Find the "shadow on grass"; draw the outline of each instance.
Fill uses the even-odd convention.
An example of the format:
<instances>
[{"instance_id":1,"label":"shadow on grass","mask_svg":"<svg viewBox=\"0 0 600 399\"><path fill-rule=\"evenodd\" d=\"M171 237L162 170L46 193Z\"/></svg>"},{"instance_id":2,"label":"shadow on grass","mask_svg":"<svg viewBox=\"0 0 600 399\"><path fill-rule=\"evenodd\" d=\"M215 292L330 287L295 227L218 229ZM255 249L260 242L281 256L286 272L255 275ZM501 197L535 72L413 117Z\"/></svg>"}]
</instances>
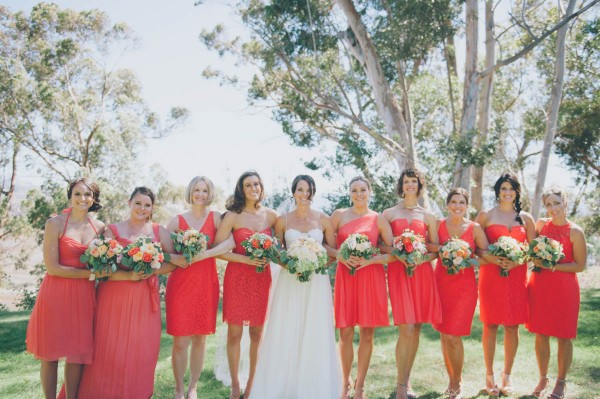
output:
<instances>
[{"instance_id":1,"label":"shadow on grass","mask_svg":"<svg viewBox=\"0 0 600 399\"><path fill-rule=\"evenodd\" d=\"M26 330L29 318L30 311L19 311L15 312L3 311L0 314L0 353L18 353L23 352L26 348L25 342Z\"/></svg>"}]
</instances>

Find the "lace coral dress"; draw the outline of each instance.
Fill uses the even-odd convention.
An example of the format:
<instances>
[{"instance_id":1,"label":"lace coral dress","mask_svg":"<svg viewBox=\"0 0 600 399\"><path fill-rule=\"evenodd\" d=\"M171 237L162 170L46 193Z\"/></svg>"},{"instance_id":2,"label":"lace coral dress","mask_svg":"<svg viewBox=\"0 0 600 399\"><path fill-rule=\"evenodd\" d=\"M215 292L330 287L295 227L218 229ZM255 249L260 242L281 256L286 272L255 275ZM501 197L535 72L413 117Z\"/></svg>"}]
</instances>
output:
<instances>
[{"instance_id":1,"label":"lace coral dress","mask_svg":"<svg viewBox=\"0 0 600 399\"><path fill-rule=\"evenodd\" d=\"M530 274L528 283L529 303L529 320L526 327L530 332L559 338L570 339L576 339L578 318L580 303L580 292L578 280L576 273L557 271L553 272L543 269L538 273L534 272ZM540 234L558 241L562 244L565 256L559 263L573 263L573 245L570 239L570 231L571 227L570 223L560 226L555 225L549 220L543 227Z\"/></svg>"},{"instance_id":2,"label":"lace coral dress","mask_svg":"<svg viewBox=\"0 0 600 399\"><path fill-rule=\"evenodd\" d=\"M340 262L338 262L335 281L334 296L335 324L337 328L351 327L357 325L361 327L380 327L389 325L387 296L386 292L385 271L382 264L374 264L358 270L354 276L350 274L348 268ZM371 212L366 215L351 221L339 228L337 235L337 242L338 248L350 234L359 233L367 235L373 246L377 246L379 233L377 221L379 215L375 212Z\"/></svg>"},{"instance_id":3,"label":"lace coral dress","mask_svg":"<svg viewBox=\"0 0 600 399\"><path fill-rule=\"evenodd\" d=\"M93 316L96 303L94 282L79 278L64 278L45 274L27 327L26 338L27 351L33 354L36 358L47 361L55 361L65 357L67 363L88 364L92 362L93 342ZM70 212L59 240L59 264L63 266L85 269L86 265L80 262L80 256L87 250L87 245L83 244L65 234L70 216ZM90 225L96 230L90 220Z\"/></svg>"},{"instance_id":4,"label":"lace coral dress","mask_svg":"<svg viewBox=\"0 0 600 399\"><path fill-rule=\"evenodd\" d=\"M526 283L527 275L527 267L525 263L510 270L508 278L500 275L500 266L493 264L480 265L478 288L480 304L480 318L483 323L499 325L513 325L524 324L528 318L528 296ZM518 225L511 228L501 224L493 224L484 229L489 243L495 243L502 236L509 236L521 242L527 242L526 226Z\"/></svg>"},{"instance_id":5,"label":"lace coral dress","mask_svg":"<svg viewBox=\"0 0 600 399\"><path fill-rule=\"evenodd\" d=\"M442 308L442 323L437 323L432 326L441 333L458 336L466 336L470 335L472 322L477 302L477 285L473 266L453 275L448 274L445 268L438 259L435 271L436 280ZM460 238L468 243L473 254L476 248L473 230L475 223L470 223L466 230L461 234ZM443 245L451 239L447 229L446 220L441 222L439 229L439 236L440 244Z\"/></svg>"},{"instance_id":6,"label":"lace coral dress","mask_svg":"<svg viewBox=\"0 0 600 399\"><path fill-rule=\"evenodd\" d=\"M414 275L410 278L406 272L406 268L403 263L396 261L388 264L388 281L394 324L442 323L442 310L433 268L430 262L425 262L414 269ZM396 219L391 222L392 231L395 237L403 233L405 229L410 229L427 238L427 226L422 220L414 219L409 224L407 219Z\"/></svg>"},{"instance_id":7,"label":"lace coral dress","mask_svg":"<svg viewBox=\"0 0 600 399\"><path fill-rule=\"evenodd\" d=\"M267 264L262 272L258 273L254 267L243 263L228 262L224 276L223 295L223 322L238 325L261 326L265 323L271 279L270 266ZM244 240L256 232L251 229L245 228L234 229L233 236L236 244L235 253L245 255L245 250L241 244ZM260 231L260 233L271 235L271 228Z\"/></svg>"},{"instance_id":8,"label":"lace coral dress","mask_svg":"<svg viewBox=\"0 0 600 399\"><path fill-rule=\"evenodd\" d=\"M216 318L220 292L215 258L210 258L193 263L186 268L176 268L169 276L166 289L166 329L168 334L175 336L205 335L214 334L216 327ZM213 243L216 231L213 212L210 212L200 232L209 236L209 246ZM179 230L186 231L190 228L184 217L179 215Z\"/></svg>"},{"instance_id":9,"label":"lace coral dress","mask_svg":"<svg viewBox=\"0 0 600 399\"><path fill-rule=\"evenodd\" d=\"M87 399L146 399L153 396L154 374L159 354L161 330L161 319L159 302L158 277L156 275L142 281L106 281L99 284L97 298L98 304L95 316L94 335L94 355L92 364L84 366L79 389L79 397ZM125 247L132 241L120 236L115 224L109 227L118 241ZM159 224L153 224L154 240L159 241Z\"/></svg>"}]
</instances>

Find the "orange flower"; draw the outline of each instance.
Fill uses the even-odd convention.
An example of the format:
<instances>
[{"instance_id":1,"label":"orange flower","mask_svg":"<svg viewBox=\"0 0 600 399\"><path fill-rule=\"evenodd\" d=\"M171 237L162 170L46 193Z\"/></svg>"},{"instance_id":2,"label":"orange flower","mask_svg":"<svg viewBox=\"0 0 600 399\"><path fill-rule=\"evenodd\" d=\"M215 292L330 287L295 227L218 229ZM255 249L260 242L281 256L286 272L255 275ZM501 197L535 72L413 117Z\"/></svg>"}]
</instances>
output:
<instances>
[{"instance_id":1,"label":"orange flower","mask_svg":"<svg viewBox=\"0 0 600 399\"><path fill-rule=\"evenodd\" d=\"M158 256L158 260L159 262L163 262L164 261L164 257L162 253L159 253Z\"/></svg>"},{"instance_id":2,"label":"orange flower","mask_svg":"<svg viewBox=\"0 0 600 399\"><path fill-rule=\"evenodd\" d=\"M255 238L252 242L252 247L257 248L261 247L260 246L260 242L256 239Z\"/></svg>"},{"instance_id":3,"label":"orange flower","mask_svg":"<svg viewBox=\"0 0 600 399\"><path fill-rule=\"evenodd\" d=\"M131 256L132 256L139 252L140 250L140 248L138 247L134 247L132 248L128 251L128 255Z\"/></svg>"},{"instance_id":4,"label":"orange flower","mask_svg":"<svg viewBox=\"0 0 600 399\"><path fill-rule=\"evenodd\" d=\"M272 246L272 242L270 240L266 240L263 245L264 249L267 249L271 247Z\"/></svg>"},{"instance_id":5,"label":"orange flower","mask_svg":"<svg viewBox=\"0 0 600 399\"><path fill-rule=\"evenodd\" d=\"M152 259L152 254L148 253L144 253L142 257L142 260L145 262L150 262Z\"/></svg>"},{"instance_id":6,"label":"orange flower","mask_svg":"<svg viewBox=\"0 0 600 399\"><path fill-rule=\"evenodd\" d=\"M115 246L119 243L115 240L110 240L109 245L111 249L117 247Z\"/></svg>"}]
</instances>

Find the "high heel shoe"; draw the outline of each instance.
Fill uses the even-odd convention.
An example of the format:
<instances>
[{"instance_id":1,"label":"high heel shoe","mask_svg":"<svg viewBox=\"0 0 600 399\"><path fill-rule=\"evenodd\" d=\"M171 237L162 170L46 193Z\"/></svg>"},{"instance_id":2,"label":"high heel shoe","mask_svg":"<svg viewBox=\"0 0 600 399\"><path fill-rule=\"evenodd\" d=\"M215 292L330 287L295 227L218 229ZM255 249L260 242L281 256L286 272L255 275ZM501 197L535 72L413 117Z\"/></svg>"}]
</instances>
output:
<instances>
[{"instance_id":1,"label":"high heel shoe","mask_svg":"<svg viewBox=\"0 0 600 399\"><path fill-rule=\"evenodd\" d=\"M233 388L232 386L229 399L239 399L241 395L241 388Z\"/></svg>"},{"instance_id":2,"label":"high heel shoe","mask_svg":"<svg viewBox=\"0 0 600 399\"><path fill-rule=\"evenodd\" d=\"M512 395L514 390L510 376L510 374L504 372L501 374L502 378L502 385L500 389L499 388L500 393L506 396L510 396Z\"/></svg>"},{"instance_id":3,"label":"high heel shoe","mask_svg":"<svg viewBox=\"0 0 600 399\"><path fill-rule=\"evenodd\" d=\"M554 392L549 395L547 399L562 399L565 397L567 390L566 380L562 379L556 379L556 384L554 388L555 391L558 384L563 384L563 390L561 394L555 394Z\"/></svg>"},{"instance_id":4,"label":"high heel shoe","mask_svg":"<svg viewBox=\"0 0 600 399\"><path fill-rule=\"evenodd\" d=\"M499 396L499 391L498 387L495 383L493 374L489 374L491 375L486 375L486 380L484 389L488 395L488 396L492 396L496 397Z\"/></svg>"},{"instance_id":5,"label":"high heel shoe","mask_svg":"<svg viewBox=\"0 0 600 399\"><path fill-rule=\"evenodd\" d=\"M536 397L542 397L547 389L549 385L549 380L548 378L545 374L544 376L540 376L540 379L534 391L533 391L531 396Z\"/></svg>"},{"instance_id":6,"label":"high heel shoe","mask_svg":"<svg viewBox=\"0 0 600 399\"><path fill-rule=\"evenodd\" d=\"M364 386L361 386L359 387L355 385L354 388L354 399L367 399L367 398L364 393Z\"/></svg>"},{"instance_id":7,"label":"high heel shoe","mask_svg":"<svg viewBox=\"0 0 600 399\"><path fill-rule=\"evenodd\" d=\"M351 388L352 388L351 384L348 384L343 387L341 398L342 399L351 399Z\"/></svg>"},{"instance_id":8,"label":"high heel shoe","mask_svg":"<svg viewBox=\"0 0 600 399\"><path fill-rule=\"evenodd\" d=\"M450 389L448 391L448 399L463 399L462 392L462 387L460 384L458 388L454 390Z\"/></svg>"}]
</instances>

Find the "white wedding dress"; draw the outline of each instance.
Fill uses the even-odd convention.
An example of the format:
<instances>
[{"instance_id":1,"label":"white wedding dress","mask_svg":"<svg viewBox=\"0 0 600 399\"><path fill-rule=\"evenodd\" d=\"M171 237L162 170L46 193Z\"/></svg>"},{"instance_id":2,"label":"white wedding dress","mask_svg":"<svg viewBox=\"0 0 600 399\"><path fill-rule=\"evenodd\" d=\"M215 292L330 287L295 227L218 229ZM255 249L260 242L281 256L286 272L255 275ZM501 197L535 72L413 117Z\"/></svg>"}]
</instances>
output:
<instances>
[{"instance_id":1,"label":"white wedding dress","mask_svg":"<svg viewBox=\"0 0 600 399\"><path fill-rule=\"evenodd\" d=\"M341 392L341 375L339 359L335 341L331 287L328 275L313 274L308 282L299 282L296 277L285 270L281 270L270 305L269 313L259 353L255 378L249 399L339 399ZM318 229L311 229L307 234L294 229L288 229L285 233L285 240L288 245L301 237L310 236L319 242L323 241L323 232Z\"/></svg>"}]
</instances>

